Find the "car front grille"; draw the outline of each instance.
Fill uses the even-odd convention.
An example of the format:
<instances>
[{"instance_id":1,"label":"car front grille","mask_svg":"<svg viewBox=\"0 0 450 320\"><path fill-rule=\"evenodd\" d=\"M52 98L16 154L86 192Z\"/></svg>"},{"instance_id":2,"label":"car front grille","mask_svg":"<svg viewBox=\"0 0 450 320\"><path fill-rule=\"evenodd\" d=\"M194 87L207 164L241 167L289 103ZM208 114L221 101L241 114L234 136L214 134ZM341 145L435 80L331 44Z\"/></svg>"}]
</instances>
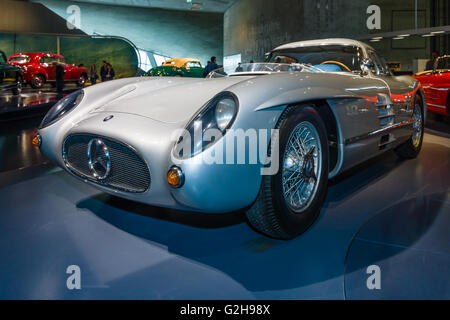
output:
<instances>
[{"instance_id":1,"label":"car front grille","mask_svg":"<svg viewBox=\"0 0 450 320\"><path fill-rule=\"evenodd\" d=\"M149 170L145 162L132 147L108 138L86 134L74 134L67 137L63 144L63 157L67 168L74 174L82 178L112 189L122 191L133 193L142 193L148 190L151 181ZM91 148L91 152L87 151Z\"/></svg>"}]
</instances>

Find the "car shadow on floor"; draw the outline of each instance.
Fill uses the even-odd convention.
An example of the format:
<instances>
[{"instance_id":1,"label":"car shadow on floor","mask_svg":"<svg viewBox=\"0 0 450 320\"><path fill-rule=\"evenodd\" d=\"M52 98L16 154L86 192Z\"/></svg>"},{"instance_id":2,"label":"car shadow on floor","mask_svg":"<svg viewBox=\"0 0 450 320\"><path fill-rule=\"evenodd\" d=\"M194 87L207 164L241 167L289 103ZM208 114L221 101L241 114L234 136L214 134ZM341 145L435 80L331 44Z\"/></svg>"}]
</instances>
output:
<instances>
[{"instance_id":1,"label":"car shadow on floor","mask_svg":"<svg viewBox=\"0 0 450 320\"><path fill-rule=\"evenodd\" d=\"M320 220L302 236L290 241L280 241L261 236L244 224L245 216L243 212L220 215L211 215L158 208L102 194L78 202L76 207L90 211L103 220L123 231L167 248L169 252L220 270L251 291L279 290L297 288L320 283L342 276L344 272L345 255L352 238L363 223L380 212L371 213L359 223L351 222L344 228L334 228L330 218L333 214L326 215L322 212ZM361 166L348 177L330 183L330 192L324 207L328 209L330 203L344 201L357 192L364 192L367 187L393 172L402 163L391 152L380 159L381 163L374 166L370 163ZM433 212L427 212L427 218L414 225L416 229L412 230L404 249L418 241L434 221ZM395 212L400 212L403 205L410 209L411 203L407 201L403 204L397 203ZM390 252L386 250L386 256L377 256L377 261L388 259ZM363 268L355 263L353 268ZM358 215L357 211L348 213ZM332 208L326 210L336 210Z\"/></svg>"}]
</instances>

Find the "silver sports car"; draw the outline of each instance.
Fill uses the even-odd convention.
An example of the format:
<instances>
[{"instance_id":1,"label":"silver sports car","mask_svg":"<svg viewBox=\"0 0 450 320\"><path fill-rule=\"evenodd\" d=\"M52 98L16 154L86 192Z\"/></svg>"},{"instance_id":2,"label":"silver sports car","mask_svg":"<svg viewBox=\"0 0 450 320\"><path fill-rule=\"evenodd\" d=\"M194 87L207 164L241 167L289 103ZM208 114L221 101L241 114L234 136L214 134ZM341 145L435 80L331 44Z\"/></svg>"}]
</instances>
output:
<instances>
[{"instance_id":1,"label":"silver sports car","mask_svg":"<svg viewBox=\"0 0 450 320\"><path fill-rule=\"evenodd\" d=\"M48 158L74 176L107 193L156 206L208 213L222 213L245 210L249 223L260 232L277 239L290 239L304 232L318 218L327 190L327 180L366 160L392 149L402 158L415 158L421 149L425 116L424 95L418 81L408 76L396 77L391 74L384 61L370 46L357 41L345 39L328 39L285 44L268 53L266 62L213 71L206 79L168 78L129 78L103 83L75 92L57 103L45 117L39 129L38 140L42 151Z\"/></svg>"}]
</instances>

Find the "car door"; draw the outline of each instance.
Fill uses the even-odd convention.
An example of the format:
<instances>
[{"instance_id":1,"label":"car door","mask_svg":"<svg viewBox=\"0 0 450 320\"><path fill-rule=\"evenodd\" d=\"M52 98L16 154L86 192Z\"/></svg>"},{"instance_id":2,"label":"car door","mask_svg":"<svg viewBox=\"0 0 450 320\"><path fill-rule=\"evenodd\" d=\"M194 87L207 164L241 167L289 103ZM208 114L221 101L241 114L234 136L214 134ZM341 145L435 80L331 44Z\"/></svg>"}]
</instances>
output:
<instances>
[{"instance_id":1,"label":"car door","mask_svg":"<svg viewBox=\"0 0 450 320\"><path fill-rule=\"evenodd\" d=\"M409 76L394 76L389 70L383 58L380 57L375 51L369 50L368 53L374 64L374 69L373 71L374 75L385 82L389 88L390 92L390 97L392 104L392 111L388 111L388 115L390 114L394 117L385 117L392 125L407 121L412 118L413 107L412 100L414 96L415 87Z\"/></svg>"},{"instance_id":2,"label":"car door","mask_svg":"<svg viewBox=\"0 0 450 320\"><path fill-rule=\"evenodd\" d=\"M387 144L396 142L398 143L408 138L411 134L411 130L409 125L412 118L414 106L414 101L417 88L416 82L411 76L394 76L389 70L384 60L374 51L369 50L368 54L374 64L373 75L386 83L390 92L390 96L389 96L391 104L385 107L380 109L380 123L382 123L384 127L394 127L397 129L389 132L389 138Z\"/></svg>"},{"instance_id":3,"label":"car door","mask_svg":"<svg viewBox=\"0 0 450 320\"><path fill-rule=\"evenodd\" d=\"M76 71L77 68L74 66L70 64L66 64L64 57L57 57L58 62L63 66L65 72L64 73L64 81L71 81L78 80L79 76L77 76Z\"/></svg>"},{"instance_id":4,"label":"car door","mask_svg":"<svg viewBox=\"0 0 450 320\"><path fill-rule=\"evenodd\" d=\"M203 69L200 63L200 62L195 61L191 61L186 64L186 69L189 77L202 77L203 75Z\"/></svg>"},{"instance_id":5,"label":"car door","mask_svg":"<svg viewBox=\"0 0 450 320\"><path fill-rule=\"evenodd\" d=\"M419 76L418 78L422 84L426 97L427 107L433 111L442 112L446 110L447 106L448 96L450 88L450 70L437 70L429 74Z\"/></svg>"},{"instance_id":6,"label":"car door","mask_svg":"<svg viewBox=\"0 0 450 320\"><path fill-rule=\"evenodd\" d=\"M45 56L41 57L39 61L42 68L43 67L44 68L47 74L47 81L55 81L56 75L56 68L57 67L53 66L53 61L54 63L55 59L53 56L49 55L47 56Z\"/></svg>"}]
</instances>

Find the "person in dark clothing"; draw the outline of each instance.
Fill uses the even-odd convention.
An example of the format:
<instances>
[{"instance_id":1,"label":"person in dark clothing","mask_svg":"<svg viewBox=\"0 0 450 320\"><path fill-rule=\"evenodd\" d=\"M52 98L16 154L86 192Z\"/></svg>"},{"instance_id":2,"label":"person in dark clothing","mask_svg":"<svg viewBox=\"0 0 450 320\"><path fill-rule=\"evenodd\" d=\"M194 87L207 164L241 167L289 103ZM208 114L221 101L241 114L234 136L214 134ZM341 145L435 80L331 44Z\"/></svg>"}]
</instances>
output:
<instances>
[{"instance_id":1,"label":"person in dark clothing","mask_svg":"<svg viewBox=\"0 0 450 320\"><path fill-rule=\"evenodd\" d=\"M235 72L243 72L244 71L241 65L241 63L238 63L238 67L236 68Z\"/></svg>"},{"instance_id":2,"label":"person in dark clothing","mask_svg":"<svg viewBox=\"0 0 450 320\"><path fill-rule=\"evenodd\" d=\"M208 75L207 70L208 70L211 63L211 61L208 61L206 67L204 69L203 76L204 78Z\"/></svg>"},{"instance_id":3,"label":"person in dark clothing","mask_svg":"<svg viewBox=\"0 0 450 320\"><path fill-rule=\"evenodd\" d=\"M430 60L426 63L426 67L425 71L432 70L434 69L434 65L437 59L440 55L439 56L439 52L435 51L433 51L431 60Z\"/></svg>"},{"instance_id":4,"label":"person in dark clothing","mask_svg":"<svg viewBox=\"0 0 450 320\"><path fill-rule=\"evenodd\" d=\"M254 61L252 60L251 59L250 64L247 68L247 71L252 71L254 66L253 67Z\"/></svg>"},{"instance_id":5,"label":"person in dark clothing","mask_svg":"<svg viewBox=\"0 0 450 320\"><path fill-rule=\"evenodd\" d=\"M106 80L107 81L113 80L113 79L115 75L114 69L113 68L111 64L107 63L106 72L106 76L105 74Z\"/></svg>"},{"instance_id":6,"label":"person in dark clothing","mask_svg":"<svg viewBox=\"0 0 450 320\"><path fill-rule=\"evenodd\" d=\"M107 67L107 63L108 62L104 61L103 60L102 65L100 72L101 80L102 82L106 81Z\"/></svg>"},{"instance_id":7,"label":"person in dark clothing","mask_svg":"<svg viewBox=\"0 0 450 320\"><path fill-rule=\"evenodd\" d=\"M97 70L96 69L96 65L94 64L92 64L90 68L90 76L91 84L94 85L95 85L98 78Z\"/></svg>"},{"instance_id":8,"label":"person in dark clothing","mask_svg":"<svg viewBox=\"0 0 450 320\"><path fill-rule=\"evenodd\" d=\"M211 63L208 65L206 67L204 71L204 76L206 77L210 72L215 70L218 69L218 66L216 62L216 57L214 56L212 57L211 58Z\"/></svg>"},{"instance_id":9,"label":"person in dark clothing","mask_svg":"<svg viewBox=\"0 0 450 320\"><path fill-rule=\"evenodd\" d=\"M64 75L65 71L62 65L59 63L55 61L53 64L55 66L56 76L55 75L56 86L58 94L62 94L64 87Z\"/></svg>"}]
</instances>

